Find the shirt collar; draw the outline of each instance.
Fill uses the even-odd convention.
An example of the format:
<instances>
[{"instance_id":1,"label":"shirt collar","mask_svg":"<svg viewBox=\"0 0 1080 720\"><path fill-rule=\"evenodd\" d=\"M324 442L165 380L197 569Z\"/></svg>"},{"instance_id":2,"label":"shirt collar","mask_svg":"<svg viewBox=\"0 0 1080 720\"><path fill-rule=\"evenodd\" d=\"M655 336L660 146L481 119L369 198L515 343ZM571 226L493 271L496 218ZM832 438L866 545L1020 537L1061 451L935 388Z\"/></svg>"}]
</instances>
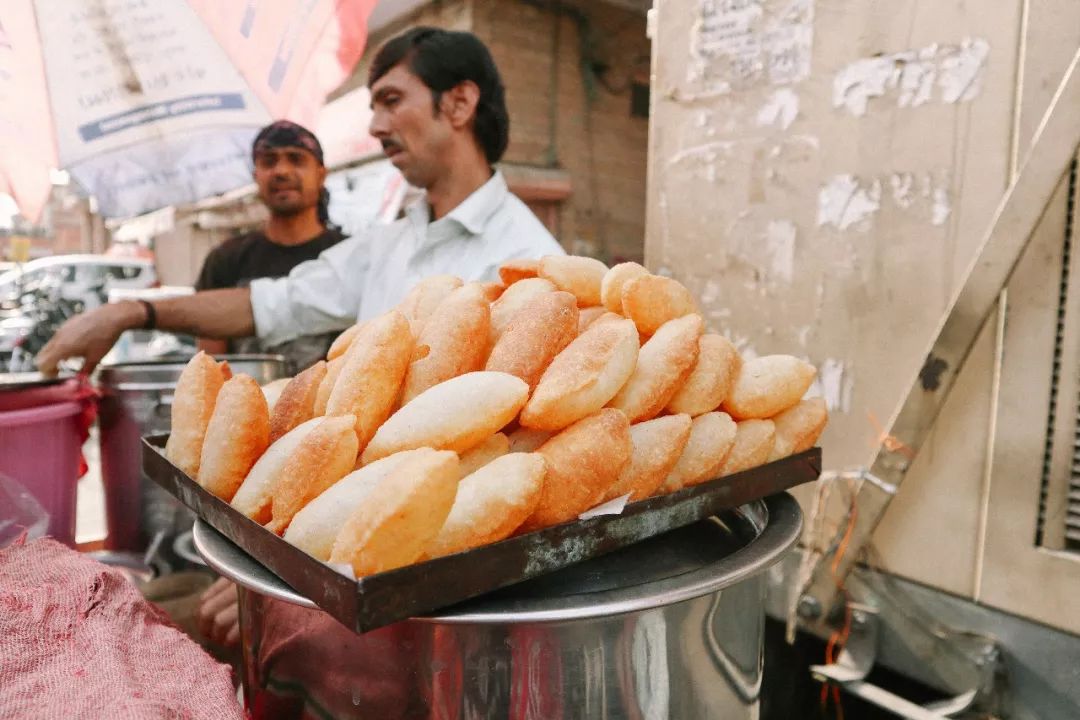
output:
<instances>
[{"instance_id":1,"label":"shirt collar","mask_svg":"<svg viewBox=\"0 0 1080 720\"><path fill-rule=\"evenodd\" d=\"M486 183L476 190L444 217L432 224L441 223L447 220L453 221L460 225L471 234L478 235L483 232L488 222L503 203L508 193L508 187L504 177L500 171L496 171ZM415 221L422 221L425 225L430 217L430 207L425 197L422 201L415 204L410 214Z\"/></svg>"}]
</instances>

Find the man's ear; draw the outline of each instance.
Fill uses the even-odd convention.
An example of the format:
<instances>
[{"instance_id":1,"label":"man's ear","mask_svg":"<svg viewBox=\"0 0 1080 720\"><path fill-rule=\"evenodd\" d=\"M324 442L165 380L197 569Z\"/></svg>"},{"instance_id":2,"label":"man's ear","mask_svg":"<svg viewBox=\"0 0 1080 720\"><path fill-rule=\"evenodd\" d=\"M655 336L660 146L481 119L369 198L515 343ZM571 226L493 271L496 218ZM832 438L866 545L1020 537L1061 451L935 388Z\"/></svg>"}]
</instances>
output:
<instances>
[{"instance_id":1,"label":"man's ear","mask_svg":"<svg viewBox=\"0 0 1080 720\"><path fill-rule=\"evenodd\" d=\"M327 176L328 172L327 168L323 165L319 165L318 170L318 181L320 186L323 184Z\"/></svg>"},{"instance_id":2,"label":"man's ear","mask_svg":"<svg viewBox=\"0 0 1080 720\"><path fill-rule=\"evenodd\" d=\"M442 94L440 103L441 109L449 119L453 127L460 128L468 126L475 116L480 94L478 86L472 81L464 81Z\"/></svg>"}]
</instances>

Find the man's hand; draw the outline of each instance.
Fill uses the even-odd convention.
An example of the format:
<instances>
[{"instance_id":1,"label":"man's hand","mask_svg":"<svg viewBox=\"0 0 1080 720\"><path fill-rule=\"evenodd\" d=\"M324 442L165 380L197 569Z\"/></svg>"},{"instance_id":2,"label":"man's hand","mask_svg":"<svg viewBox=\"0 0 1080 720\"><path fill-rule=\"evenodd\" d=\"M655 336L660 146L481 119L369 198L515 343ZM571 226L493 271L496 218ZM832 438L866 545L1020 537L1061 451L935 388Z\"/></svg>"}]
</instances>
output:
<instances>
[{"instance_id":1,"label":"man's hand","mask_svg":"<svg viewBox=\"0 0 1080 720\"><path fill-rule=\"evenodd\" d=\"M202 594L197 614L197 620L200 631L213 642L226 647L237 646L240 638L238 596L236 586L226 578L221 577Z\"/></svg>"},{"instance_id":2,"label":"man's hand","mask_svg":"<svg viewBox=\"0 0 1080 720\"><path fill-rule=\"evenodd\" d=\"M145 321L145 309L137 302L122 302L107 304L66 321L36 357L36 363L40 371L47 375L55 375L59 364L62 360L79 357L84 358L83 373L90 373L109 351L124 331L142 326Z\"/></svg>"}]
</instances>

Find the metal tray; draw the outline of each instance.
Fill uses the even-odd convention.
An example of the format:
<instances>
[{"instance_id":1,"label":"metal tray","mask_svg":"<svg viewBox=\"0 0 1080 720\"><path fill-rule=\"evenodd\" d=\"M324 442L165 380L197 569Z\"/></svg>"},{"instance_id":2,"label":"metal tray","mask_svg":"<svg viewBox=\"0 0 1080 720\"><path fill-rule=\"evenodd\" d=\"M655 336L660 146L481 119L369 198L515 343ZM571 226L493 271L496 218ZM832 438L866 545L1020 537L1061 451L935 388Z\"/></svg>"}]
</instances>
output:
<instances>
[{"instance_id":1,"label":"metal tray","mask_svg":"<svg viewBox=\"0 0 1080 720\"><path fill-rule=\"evenodd\" d=\"M539 575L549 573L699 520L817 479L821 468L821 452L819 448L737 474L672 493L627 505L622 513L572 521L457 554L353 580L283 540L212 495L165 458L163 451L167 434L143 438L143 466L145 473L209 524L292 587L351 630L361 633L443 608Z\"/></svg>"}]
</instances>

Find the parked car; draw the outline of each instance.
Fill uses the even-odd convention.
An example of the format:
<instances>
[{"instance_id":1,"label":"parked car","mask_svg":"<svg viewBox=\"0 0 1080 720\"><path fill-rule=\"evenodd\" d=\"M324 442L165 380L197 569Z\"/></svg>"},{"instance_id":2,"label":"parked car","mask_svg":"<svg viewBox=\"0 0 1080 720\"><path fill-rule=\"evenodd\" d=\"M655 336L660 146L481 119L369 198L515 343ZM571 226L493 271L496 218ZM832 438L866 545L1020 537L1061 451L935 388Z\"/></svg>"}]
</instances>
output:
<instances>
[{"instance_id":1,"label":"parked car","mask_svg":"<svg viewBox=\"0 0 1080 720\"><path fill-rule=\"evenodd\" d=\"M0 274L0 306L7 310L13 309L27 290L45 284L59 284L61 298L74 302L78 302L88 309L106 303L109 291L116 289L144 289L158 286L158 279L152 261L140 258L107 257L100 255L56 255L33 260Z\"/></svg>"}]
</instances>

